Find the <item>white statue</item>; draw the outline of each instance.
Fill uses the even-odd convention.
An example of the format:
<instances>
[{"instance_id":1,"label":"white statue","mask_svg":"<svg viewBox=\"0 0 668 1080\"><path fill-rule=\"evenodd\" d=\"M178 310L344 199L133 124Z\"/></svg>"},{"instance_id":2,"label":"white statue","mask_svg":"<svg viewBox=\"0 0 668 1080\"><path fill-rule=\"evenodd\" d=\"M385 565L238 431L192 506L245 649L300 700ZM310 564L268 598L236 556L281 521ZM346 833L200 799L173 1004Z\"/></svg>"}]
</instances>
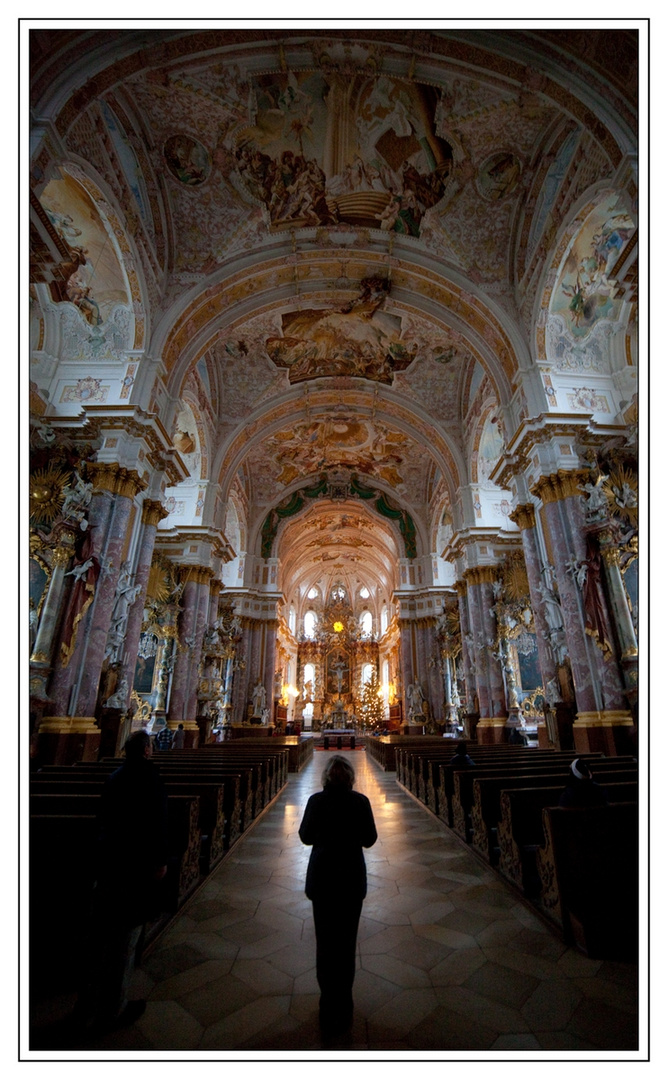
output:
<instances>
[{"instance_id":1,"label":"white statue","mask_svg":"<svg viewBox=\"0 0 668 1080\"><path fill-rule=\"evenodd\" d=\"M409 705L409 717L424 716L424 695L420 682L416 681L407 687L407 697Z\"/></svg>"},{"instance_id":2,"label":"white statue","mask_svg":"<svg viewBox=\"0 0 668 1080\"><path fill-rule=\"evenodd\" d=\"M270 716L270 710L265 707L262 712L262 724L266 726L269 722Z\"/></svg>"},{"instance_id":3,"label":"white statue","mask_svg":"<svg viewBox=\"0 0 668 1080\"><path fill-rule=\"evenodd\" d=\"M545 693L545 698L549 706L553 706L562 701L560 692L556 678L548 680Z\"/></svg>"},{"instance_id":4,"label":"white statue","mask_svg":"<svg viewBox=\"0 0 668 1080\"><path fill-rule=\"evenodd\" d=\"M565 563L565 569L573 576L578 588L583 589L586 582L588 569L586 561L578 561L573 555L570 561Z\"/></svg>"},{"instance_id":5,"label":"white statue","mask_svg":"<svg viewBox=\"0 0 668 1080\"><path fill-rule=\"evenodd\" d=\"M216 620L212 626L205 631L203 644L205 648L214 647L220 643L219 620Z\"/></svg>"},{"instance_id":6,"label":"white statue","mask_svg":"<svg viewBox=\"0 0 668 1080\"><path fill-rule=\"evenodd\" d=\"M123 709L126 707L128 694L128 679L123 675L114 693L108 698L104 704L108 708L118 708Z\"/></svg>"},{"instance_id":7,"label":"white statue","mask_svg":"<svg viewBox=\"0 0 668 1080\"><path fill-rule=\"evenodd\" d=\"M615 498L615 503L621 508L635 508L638 504L638 499L636 493L625 480L622 485L621 489L614 488Z\"/></svg>"},{"instance_id":8,"label":"white statue","mask_svg":"<svg viewBox=\"0 0 668 1080\"><path fill-rule=\"evenodd\" d=\"M64 576L74 576L76 581L85 576L88 571L93 565L93 559L90 558L82 564L74 566L72 570L68 571Z\"/></svg>"},{"instance_id":9,"label":"white statue","mask_svg":"<svg viewBox=\"0 0 668 1080\"><path fill-rule=\"evenodd\" d=\"M262 683L259 680L253 690L252 696L253 706L253 717L261 717L266 705L266 691Z\"/></svg>"},{"instance_id":10,"label":"white statue","mask_svg":"<svg viewBox=\"0 0 668 1080\"><path fill-rule=\"evenodd\" d=\"M589 518L596 520L600 520L604 518L608 509L608 499L606 494L602 487L602 480L608 477L601 477L595 485L589 483L583 484L583 490L587 492L586 511Z\"/></svg>"},{"instance_id":11,"label":"white statue","mask_svg":"<svg viewBox=\"0 0 668 1080\"><path fill-rule=\"evenodd\" d=\"M93 486L92 482L84 482L79 473L75 471L76 482L73 486L69 485L64 489L64 499L62 509L62 513L64 517L78 521L83 532L87 529L88 523L86 516L86 510L91 501Z\"/></svg>"},{"instance_id":12,"label":"white statue","mask_svg":"<svg viewBox=\"0 0 668 1080\"><path fill-rule=\"evenodd\" d=\"M141 585L132 586L131 581L130 565L129 561L125 561L122 566L117 585L116 590L114 606L112 614L112 622L115 626L120 623L124 623L128 615L129 609L135 601L141 590Z\"/></svg>"}]
</instances>

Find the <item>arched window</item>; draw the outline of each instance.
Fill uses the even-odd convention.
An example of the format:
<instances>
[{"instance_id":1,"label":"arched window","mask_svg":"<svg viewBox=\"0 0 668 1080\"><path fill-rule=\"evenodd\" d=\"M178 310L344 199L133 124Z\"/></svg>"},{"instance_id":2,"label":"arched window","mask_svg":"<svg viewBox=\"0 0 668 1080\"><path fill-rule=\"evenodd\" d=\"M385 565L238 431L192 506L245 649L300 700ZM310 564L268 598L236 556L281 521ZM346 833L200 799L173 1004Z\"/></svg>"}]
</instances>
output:
<instances>
[{"instance_id":1,"label":"arched window","mask_svg":"<svg viewBox=\"0 0 668 1080\"><path fill-rule=\"evenodd\" d=\"M315 665L309 663L304 666L304 672L303 676L305 689L309 690L308 684L310 683L310 689L312 696L315 692Z\"/></svg>"},{"instance_id":2,"label":"arched window","mask_svg":"<svg viewBox=\"0 0 668 1080\"><path fill-rule=\"evenodd\" d=\"M372 676L374 668L372 664L365 664L362 666L361 679L362 686L371 681Z\"/></svg>"},{"instance_id":3,"label":"arched window","mask_svg":"<svg viewBox=\"0 0 668 1080\"><path fill-rule=\"evenodd\" d=\"M291 604L289 611L289 627L290 631L294 634L296 630L296 613L294 608Z\"/></svg>"},{"instance_id":4,"label":"arched window","mask_svg":"<svg viewBox=\"0 0 668 1080\"><path fill-rule=\"evenodd\" d=\"M384 604L381 613L381 633L384 634L388 627L388 615L387 606Z\"/></svg>"},{"instance_id":5,"label":"arched window","mask_svg":"<svg viewBox=\"0 0 668 1080\"><path fill-rule=\"evenodd\" d=\"M304 706L302 716L303 726L305 730L311 729L312 725L314 706L312 702Z\"/></svg>"},{"instance_id":6,"label":"arched window","mask_svg":"<svg viewBox=\"0 0 668 1080\"><path fill-rule=\"evenodd\" d=\"M309 639L313 639L315 636L315 632L317 620L315 612L311 611L307 611L304 616L304 636Z\"/></svg>"},{"instance_id":7,"label":"arched window","mask_svg":"<svg viewBox=\"0 0 668 1080\"><path fill-rule=\"evenodd\" d=\"M365 611L362 615L360 621L361 633L365 636L371 636L373 628L373 621L371 611Z\"/></svg>"}]
</instances>

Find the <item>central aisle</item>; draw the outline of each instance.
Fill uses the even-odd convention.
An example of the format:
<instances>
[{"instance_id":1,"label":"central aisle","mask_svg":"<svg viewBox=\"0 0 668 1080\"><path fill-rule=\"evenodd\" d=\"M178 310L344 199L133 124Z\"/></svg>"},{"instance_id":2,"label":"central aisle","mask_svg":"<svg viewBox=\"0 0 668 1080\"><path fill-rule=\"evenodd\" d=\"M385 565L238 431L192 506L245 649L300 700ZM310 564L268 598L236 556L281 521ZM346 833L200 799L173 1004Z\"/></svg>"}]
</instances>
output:
<instances>
[{"instance_id":1,"label":"central aisle","mask_svg":"<svg viewBox=\"0 0 668 1080\"><path fill-rule=\"evenodd\" d=\"M635 1046L634 968L589 960L567 947L439 822L397 785L394 773L384 773L360 750L344 752L357 770L356 788L370 797L380 839L366 854L369 887L360 925L353 1028L349 1036L324 1044L318 1026L318 993L311 905L302 891L310 849L302 846L297 832L307 798L320 787L320 775L331 753L319 751L301 774L293 776L270 810L252 827L178 916L144 961L132 994L149 998L146 1013L132 1029L112 1035L100 1048L150 1050L313 1050L333 1048L366 1050L617 1049Z\"/></svg>"}]
</instances>

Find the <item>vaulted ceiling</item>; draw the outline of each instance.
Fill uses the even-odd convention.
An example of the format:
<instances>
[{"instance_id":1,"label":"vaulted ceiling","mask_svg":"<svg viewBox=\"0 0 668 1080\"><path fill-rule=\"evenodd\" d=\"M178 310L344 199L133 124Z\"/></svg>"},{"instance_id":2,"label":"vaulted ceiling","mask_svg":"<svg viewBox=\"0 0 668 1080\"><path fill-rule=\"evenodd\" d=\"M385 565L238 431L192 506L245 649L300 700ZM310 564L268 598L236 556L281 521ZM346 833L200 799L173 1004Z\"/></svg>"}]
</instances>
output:
<instances>
[{"instance_id":1,"label":"vaulted ceiling","mask_svg":"<svg viewBox=\"0 0 668 1080\"><path fill-rule=\"evenodd\" d=\"M432 552L445 509L456 503L477 474L493 421L501 446L522 419L549 409L548 384L527 375L539 350L538 317L563 228L594 191L608 196L596 227L608 244L602 261L618 259L635 230L618 198L624 164L635 151L637 41L633 31L523 30L60 29L38 28L31 33L31 108L36 133L32 172L36 232L61 248L64 283L46 269L37 244L32 268L43 336L93 365L133 353L161 360L163 373L151 405L165 413L199 486L220 485L206 505L211 522L221 528L228 499L235 490L251 548L270 508L322 474L340 469L389 497L415 519L420 553ZM352 535L334 504L286 526L280 535L286 573L301 558L304 578L334 557L333 537L346 574L364 566L385 589L391 584L388 561L402 555L396 527L384 524L371 551L361 524ZM590 318L618 319L620 301L611 295L608 307ZM54 310L77 307L55 334ZM81 251L73 287L65 255ZM567 346L577 346L579 316ZM514 528L501 514L499 528Z\"/></svg>"}]
</instances>

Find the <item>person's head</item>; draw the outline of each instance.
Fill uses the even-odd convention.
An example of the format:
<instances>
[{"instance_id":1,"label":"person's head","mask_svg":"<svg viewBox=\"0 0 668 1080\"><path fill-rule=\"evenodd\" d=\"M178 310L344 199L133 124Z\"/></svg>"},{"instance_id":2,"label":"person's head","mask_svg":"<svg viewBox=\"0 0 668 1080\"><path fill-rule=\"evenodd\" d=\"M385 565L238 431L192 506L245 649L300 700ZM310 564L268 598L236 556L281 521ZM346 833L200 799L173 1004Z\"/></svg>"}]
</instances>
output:
<instances>
[{"instance_id":1,"label":"person's head","mask_svg":"<svg viewBox=\"0 0 668 1080\"><path fill-rule=\"evenodd\" d=\"M126 761L130 762L134 762L151 756L152 750L151 738L146 731L142 730L134 733L128 738L124 745L124 750Z\"/></svg>"},{"instance_id":2,"label":"person's head","mask_svg":"<svg viewBox=\"0 0 668 1080\"><path fill-rule=\"evenodd\" d=\"M179 723L178 725L178 729L180 730L184 730L184 726L183 723Z\"/></svg>"},{"instance_id":3,"label":"person's head","mask_svg":"<svg viewBox=\"0 0 668 1080\"><path fill-rule=\"evenodd\" d=\"M578 780L592 780L592 774L588 764L584 759L578 758L573 761L570 768L573 776Z\"/></svg>"},{"instance_id":4,"label":"person's head","mask_svg":"<svg viewBox=\"0 0 668 1080\"><path fill-rule=\"evenodd\" d=\"M355 773L353 768L346 758L340 755L336 755L329 760L322 773L322 784L324 789L352 789L355 781Z\"/></svg>"},{"instance_id":5,"label":"person's head","mask_svg":"<svg viewBox=\"0 0 668 1080\"><path fill-rule=\"evenodd\" d=\"M459 740L456 745L456 753L463 756L467 754L467 742L464 740Z\"/></svg>"}]
</instances>

